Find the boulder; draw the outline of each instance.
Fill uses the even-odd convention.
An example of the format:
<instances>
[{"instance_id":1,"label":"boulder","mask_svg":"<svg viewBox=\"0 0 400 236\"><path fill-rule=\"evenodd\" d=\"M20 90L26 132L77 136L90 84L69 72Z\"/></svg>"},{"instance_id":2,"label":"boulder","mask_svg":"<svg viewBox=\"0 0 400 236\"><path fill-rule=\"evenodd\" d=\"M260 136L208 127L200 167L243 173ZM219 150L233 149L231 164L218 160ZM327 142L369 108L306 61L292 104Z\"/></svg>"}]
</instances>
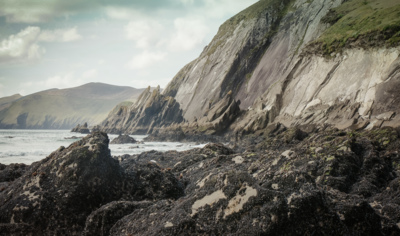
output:
<instances>
[{"instance_id":1,"label":"boulder","mask_svg":"<svg viewBox=\"0 0 400 236\"><path fill-rule=\"evenodd\" d=\"M75 132L83 134L89 134L90 132L89 128L88 127L87 123L83 123L85 124L81 126L79 123L75 128L74 127L71 131L71 132Z\"/></svg>"},{"instance_id":2,"label":"boulder","mask_svg":"<svg viewBox=\"0 0 400 236\"><path fill-rule=\"evenodd\" d=\"M15 164L5 165L0 163L0 182L11 182L18 178L22 176L28 168L28 166L24 164Z\"/></svg>"},{"instance_id":3,"label":"boulder","mask_svg":"<svg viewBox=\"0 0 400 236\"><path fill-rule=\"evenodd\" d=\"M133 138L128 135L119 135L118 137L112 140L110 144L128 144L137 143L137 141Z\"/></svg>"},{"instance_id":4,"label":"boulder","mask_svg":"<svg viewBox=\"0 0 400 236\"><path fill-rule=\"evenodd\" d=\"M127 169L122 168L117 161L111 157L108 147L109 140L106 133L97 132L87 136L81 140L73 143L67 148L61 147L40 162L33 163L22 176L11 182L0 191L0 212L0 231L14 235L20 235L19 230L25 235L74 235L81 234L85 227L87 217L101 206L114 201L126 200L131 201L141 201L147 199L176 198L183 195L183 187L171 173L164 172L157 166L131 163ZM151 184L154 179L155 184Z\"/></svg>"}]
</instances>

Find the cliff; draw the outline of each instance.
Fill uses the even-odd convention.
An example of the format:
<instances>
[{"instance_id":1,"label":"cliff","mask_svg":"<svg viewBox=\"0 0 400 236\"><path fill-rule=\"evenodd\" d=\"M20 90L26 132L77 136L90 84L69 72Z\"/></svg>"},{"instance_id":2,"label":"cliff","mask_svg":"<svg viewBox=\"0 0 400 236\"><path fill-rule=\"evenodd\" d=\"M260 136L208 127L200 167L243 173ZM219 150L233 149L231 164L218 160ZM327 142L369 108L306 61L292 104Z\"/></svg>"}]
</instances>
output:
<instances>
[{"instance_id":1,"label":"cliff","mask_svg":"<svg viewBox=\"0 0 400 236\"><path fill-rule=\"evenodd\" d=\"M267 128L271 124L281 123L286 127L311 124L320 125L331 125L342 129L349 128L354 129L390 126L395 127L400 124L399 86L400 20L400 1L324 0L299 0L287 1L261 0L230 19L223 24L214 38L197 59L191 62L178 72L160 96L168 97L178 104L186 123L180 123L183 119L169 120L168 124L179 123L185 133L221 134L227 131L238 133L250 133ZM150 123L139 122L137 117L120 113L120 117L108 118L107 126L118 126L118 130L130 132L152 130ZM132 106L137 110L143 109L143 102ZM225 108L230 107L224 116L221 112L221 106ZM162 123L157 112L153 114L157 117L156 123ZM132 129L137 123L141 124L139 129ZM232 106L225 106L228 100Z\"/></svg>"},{"instance_id":2,"label":"cliff","mask_svg":"<svg viewBox=\"0 0 400 236\"><path fill-rule=\"evenodd\" d=\"M91 83L82 86L66 89L54 89L40 92L23 97L15 97L16 99L5 104L7 106L0 110L0 128L37 129L70 129L78 124L87 122L91 125L97 124L104 120L110 110L122 101L135 99L143 90L129 87L115 86L98 83Z\"/></svg>"},{"instance_id":3,"label":"cliff","mask_svg":"<svg viewBox=\"0 0 400 236\"><path fill-rule=\"evenodd\" d=\"M162 95L159 87L153 90L149 87L144 91L143 91L136 102L132 104L129 103L125 104L121 104L113 109L105 120L101 124L103 131L110 133L136 133L141 134L150 133L157 129L179 123L183 121L182 112L180 106L173 97Z\"/></svg>"}]
</instances>

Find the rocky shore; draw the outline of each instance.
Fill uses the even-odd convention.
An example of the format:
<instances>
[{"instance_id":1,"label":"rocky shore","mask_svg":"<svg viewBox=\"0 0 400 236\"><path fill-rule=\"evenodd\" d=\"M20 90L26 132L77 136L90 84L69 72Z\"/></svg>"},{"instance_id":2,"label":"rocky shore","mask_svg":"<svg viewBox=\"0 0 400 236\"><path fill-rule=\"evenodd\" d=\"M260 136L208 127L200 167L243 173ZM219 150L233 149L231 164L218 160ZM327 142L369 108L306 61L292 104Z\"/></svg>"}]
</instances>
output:
<instances>
[{"instance_id":1,"label":"rocky shore","mask_svg":"<svg viewBox=\"0 0 400 236\"><path fill-rule=\"evenodd\" d=\"M163 153L154 151L146 152L139 155L111 157L108 147L109 140L105 133L96 132L72 144L68 148L61 147L46 158L29 166L15 165L1 166L0 205L0 235L7 235L400 235L400 229L400 133L398 129L386 128L363 131L345 131L327 127L308 127L286 128L278 125L273 129L267 129L251 135L241 137L229 144L211 143L203 148L181 152L171 151Z\"/></svg>"}]
</instances>

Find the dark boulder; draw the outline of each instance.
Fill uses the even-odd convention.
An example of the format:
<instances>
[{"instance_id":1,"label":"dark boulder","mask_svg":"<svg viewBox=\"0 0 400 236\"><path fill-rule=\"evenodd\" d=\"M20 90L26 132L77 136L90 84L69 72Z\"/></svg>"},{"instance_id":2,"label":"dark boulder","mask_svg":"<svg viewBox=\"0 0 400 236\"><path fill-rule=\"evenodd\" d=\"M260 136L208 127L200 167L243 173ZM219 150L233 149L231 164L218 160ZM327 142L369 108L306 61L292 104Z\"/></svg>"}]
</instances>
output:
<instances>
[{"instance_id":1,"label":"dark boulder","mask_svg":"<svg viewBox=\"0 0 400 236\"><path fill-rule=\"evenodd\" d=\"M0 182L9 182L13 181L18 178L22 176L28 168L30 166L20 163L22 164L15 164L5 165L0 163Z\"/></svg>"},{"instance_id":2,"label":"dark boulder","mask_svg":"<svg viewBox=\"0 0 400 236\"><path fill-rule=\"evenodd\" d=\"M90 132L89 128L88 127L87 123L83 123L85 124L81 126L79 123L75 128L74 128L70 131L73 132L84 134L89 134Z\"/></svg>"},{"instance_id":3,"label":"dark boulder","mask_svg":"<svg viewBox=\"0 0 400 236\"><path fill-rule=\"evenodd\" d=\"M128 135L119 135L118 137L112 140L110 144L128 144L137 143L137 141L133 138Z\"/></svg>"},{"instance_id":4,"label":"dark boulder","mask_svg":"<svg viewBox=\"0 0 400 236\"><path fill-rule=\"evenodd\" d=\"M19 178L13 181L0 192L0 213L0 232L8 232L12 235L20 235L16 229L20 227L24 235L75 235L83 232L87 217L101 206L114 201L126 200L131 201L139 201L147 199L159 199L165 197L176 198L184 193L181 186L172 174L163 172L158 166L143 167L146 174L140 174L142 167L129 165L132 171L125 171L116 160L111 157L108 147L109 140L106 134L98 132L90 135L72 144L67 148L61 147L43 160L35 163ZM159 181L155 185L150 183L154 180Z\"/></svg>"}]
</instances>

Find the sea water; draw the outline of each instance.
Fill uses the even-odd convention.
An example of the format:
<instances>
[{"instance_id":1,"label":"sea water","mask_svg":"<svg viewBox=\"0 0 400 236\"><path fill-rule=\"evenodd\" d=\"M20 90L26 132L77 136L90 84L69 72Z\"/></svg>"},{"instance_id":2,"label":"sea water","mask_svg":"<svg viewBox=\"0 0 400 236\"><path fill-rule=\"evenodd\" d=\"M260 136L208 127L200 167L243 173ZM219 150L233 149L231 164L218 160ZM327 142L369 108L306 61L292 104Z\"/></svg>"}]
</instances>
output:
<instances>
[{"instance_id":1,"label":"sea water","mask_svg":"<svg viewBox=\"0 0 400 236\"><path fill-rule=\"evenodd\" d=\"M0 164L21 163L30 164L33 162L38 161L46 157L61 146L67 147L72 143L86 136L78 133L72 133L68 130L0 130ZM193 143L165 142L142 142L144 143L130 144L110 144L109 147L113 156L119 156L125 154L129 154L131 155L153 150L160 151L166 151L170 150L183 151L198 147L203 147L205 144L197 145ZM130 135L138 141L142 141L147 136L141 135ZM112 140L118 136L109 134L109 139Z\"/></svg>"}]
</instances>

